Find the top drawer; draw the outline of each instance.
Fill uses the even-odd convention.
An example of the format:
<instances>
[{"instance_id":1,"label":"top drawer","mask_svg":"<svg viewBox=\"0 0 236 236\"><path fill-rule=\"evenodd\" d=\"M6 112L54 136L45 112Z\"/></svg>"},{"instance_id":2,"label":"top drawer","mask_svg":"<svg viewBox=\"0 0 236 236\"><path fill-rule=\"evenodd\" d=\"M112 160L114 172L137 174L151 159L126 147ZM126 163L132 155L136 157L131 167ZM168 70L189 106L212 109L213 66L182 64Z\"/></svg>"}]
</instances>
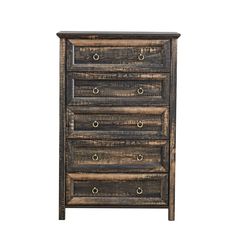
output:
<instances>
[{"instance_id":1,"label":"top drawer","mask_svg":"<svg viewBox=\"0 0 236 236\"><path fill-rule=\"evenodd\" d=\"M103 39L98 40L96 39L69 39L67 45L67 69L71 71L110 71L141 72L168 72L170 69L170 44L169 40L140 40L124 39L120 40L110 39L111 40Z\"/></svg>"}]
</instances>

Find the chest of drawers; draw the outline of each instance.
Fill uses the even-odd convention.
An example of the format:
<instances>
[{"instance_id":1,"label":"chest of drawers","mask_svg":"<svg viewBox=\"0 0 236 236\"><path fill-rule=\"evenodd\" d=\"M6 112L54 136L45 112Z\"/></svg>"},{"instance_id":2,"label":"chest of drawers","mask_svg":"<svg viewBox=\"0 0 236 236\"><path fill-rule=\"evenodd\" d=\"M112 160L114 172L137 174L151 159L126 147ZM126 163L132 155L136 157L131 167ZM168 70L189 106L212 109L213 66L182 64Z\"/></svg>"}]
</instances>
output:
<instances>
[{"instance_id":1,"label":"chest of drawers","mask_svg":"<svg viewBox=\"0 0 236 236\"><path fill-rule=\"evenodd\" d=\"M178 33L158 33L90 32L59 32L60 42L60 131L59 186L59 219L65 219L65 208L76 207L137 207L168 208L169 220L174 220L175 179L176 96L176 57Z\"/></svg>"}]
</instances>

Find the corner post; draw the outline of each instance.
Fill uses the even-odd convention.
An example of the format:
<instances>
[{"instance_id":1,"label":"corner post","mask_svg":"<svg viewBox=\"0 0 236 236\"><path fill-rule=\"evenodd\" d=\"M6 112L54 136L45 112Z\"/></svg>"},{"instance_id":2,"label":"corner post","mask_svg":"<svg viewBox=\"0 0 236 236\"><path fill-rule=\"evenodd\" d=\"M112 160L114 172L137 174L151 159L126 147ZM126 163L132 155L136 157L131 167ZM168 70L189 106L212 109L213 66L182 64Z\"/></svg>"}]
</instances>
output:
<instances>
[{"instance_id":1,"label":"corner post","mask_svg":"<svg viewBox=\"0 0 236 236\"><path fill-rule=\"evenodd\" d=\"M169 177L169 201L168 214L168 218L171 222L175 220L175 167L176 139L176 88L177 80L176 76L177 72L177 39L171 39L171 67L170 88L170 156Z\"/></svg>"},{"instance_id":2,"label":"corner post","mask_svg":"<svg viewBox=\"0 0 236 236\"><path fill-rule=\"evenodd\" d=\"M59 220L64 220L65 218L65 61L66 43L66 39L62 38L60 40L60 105L59 116L60 120L59 143Z\"/></svg>"}]
</instances>

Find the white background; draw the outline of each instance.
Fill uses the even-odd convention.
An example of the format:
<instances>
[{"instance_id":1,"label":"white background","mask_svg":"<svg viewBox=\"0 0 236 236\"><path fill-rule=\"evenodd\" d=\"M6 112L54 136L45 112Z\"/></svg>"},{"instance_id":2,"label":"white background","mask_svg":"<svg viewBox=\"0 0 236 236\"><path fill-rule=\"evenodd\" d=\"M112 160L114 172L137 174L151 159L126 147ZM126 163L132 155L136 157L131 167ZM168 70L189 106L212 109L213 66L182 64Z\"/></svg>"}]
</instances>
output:
<instances>
[{"instance_id":1,"label":"white background","mask_svg":"<svg viewBox=\"0 0 236 236\"><path fill-rule=\"evenodd\" d=\"M214 1L200 0L196 1L180 0L130 1L126 0L112 1L77 1L73 0L59 1L2 0L0 4L0 66L1 70L0 97L0 144L0 188L0 235L104 235L184 235L236 235L235 222L236 176L235 169L236 163L235 146L236 122L235 101L236 34L235 27L236 17L234 0ZM177 140L176 213L176 222L167 221L167 210L145 209L66 209L66 221L58 221L58 178L59 80L59 40L55 33L61 30L120 31L176 31L182 34L178 42L178 85Z\"/></svg>"}]
</instances>

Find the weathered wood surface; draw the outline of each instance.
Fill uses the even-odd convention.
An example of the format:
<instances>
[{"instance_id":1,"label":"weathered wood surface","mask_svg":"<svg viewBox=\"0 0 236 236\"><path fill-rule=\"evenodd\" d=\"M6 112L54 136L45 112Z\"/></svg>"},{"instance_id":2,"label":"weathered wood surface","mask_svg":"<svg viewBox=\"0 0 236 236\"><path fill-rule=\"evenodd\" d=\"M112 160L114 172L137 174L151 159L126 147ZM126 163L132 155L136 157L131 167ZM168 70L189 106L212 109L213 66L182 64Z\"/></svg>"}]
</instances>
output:
<instances>
[{"instance_id":1,"label":"weathered wood surface","mask_svg":"<svg viewBox=\"0 0 236 236\"><path fill-rule=\"evenodd\" d=\"M134 80L153 80L151 81L159 80L161 81L166 80L169 78L169 74L163 73L130 73L132 72L126 73L119 73L121 72L115 73L111 73L113 72L107 73L103 73L95 72L97 73L81 72L67 72L67 78L71 79L80 80L117 80L121 81Z\"/></svg>"},{"instance_id":2,"label":"weathered wood surface","mask_svg":"<svg viewBox=\"0 0 236 236\"><path fill-rule=\"evenodd\" d=\"M142 205L142 199L148 198L152 198L157 205L167 205L168 197L168 174L103 174L85 174L77 173L73 174L71 173L67 175L67 204L81 204L81 197L83 197L84 204L91 204L91 200L99 203L103 198L107 199L108 196L110 199L110 204L112 204L112 198L114 199L116 204L124 202L124 197L127 198L131 197L135 198L139 198L139 204ZM96 188L97 192L95 194L92 190ZM145 200L143 204L147 203Z\"/></svg>"},{"instance_id":3,"label":"weathered wood surface","mask_svg":"<svg viewBox=\"0 0 236 236\"><path fill-rule=\"evenodd\" d=\"M167 39L176 38L180 37L180 34L176 32L133 32L119 31L121 32L115 31L99 31L95 32L91 31L62 31L57 33L58 37L62 38L73 39L120 39L145 39L143 40L152 39Z\"/></svg>"},{"instance_id":4,"label":"weathered wood surface","mask_svg":"<svg viewBox=\"0 0 236 236\"><path fill-rule=\"evenodd\" d=\"M101 39L97 40L95 39L91 40L87 39L70 39L68 40L72 45L80 47L108 47L106 46L113 47L141 47L139 46L146 47L161 46L169 41L167 40L151 40L145 39L141 40L127 39Z\"/></svg>"},{"instance_id":5,"label":"weathered wood surface","mask_svg":"<svg viewBox=\"0 0 236 236\"><path fill-rule=\"evenodd\" d=\"M171 69L170 90L170 141L170 161L169 182L169 204L168 217L171 221L175 220L175 165L176 143L176 90L177 78L176 80L177 73L176 75L177 69L177 41L176 39L172 39L171 46L172 56L171 65Z\"/></svg>"},{"instance_id":6,"label":"weathered wood surface","mask_svg":"<svg viewBox=\"0 0 236 236\"><path fill-rule=\"evenodd\" d=\"M66 134L65 128L66 124L65 115L66 115L65 108L66 104L65 103L65 92L66 88L65 75L65 62L66 44L66 40L61 38L60 43L60 132L59 137L60 135L59 142L60 142L59 147L59 219L64 221L65 217L65 132Z\"/></svg>"},{"instance_id":7,"label":"weathered wood surface","mask_svg":"<svg viewBox=\"0 0 236 236\"><path fill-rule=\"evenodd\" d=\"M75 46L73 52L74 56L73 61L74 59L74 64L78 64L80 66L85 66L81 64L101 64L99 65L106 64L131 64L128 66L133 66L133 64L151 64L156 65L162 67L164 63L165 55L161 46L157 47L116 47L79 47ZM96 62L93 58L94 54L98 54L99 58ZM141 61L139 61L138 56L143 53L144 59Z\"/></svg>"},{"instance_id":8,"label":"weathered wood surface","mask_svg":"<svg viewBox=\"0 0 236 236\"><path fill-rule=\"evenodd\" d=\"M170 40L158 40L158 46L144 46L143 41L139 40L133 41L134 46L124 46L110 45L113 43L108 43L108 46L76 46L80 41L72 40L74 41L68 41L67 46L68 47L67 54L67 69L73 71L130 71L147 72L170 71ZM94 40L90 40L89 45L94 44ZM128 45L132 45L132 41L127 43ZM149 45L148 39L146 44ZM93 59L96 54L97 58ZM137 46L140 44L142 46Z\"/></svg>"},{"instance_id":9,"label":"weathered wood surface","mask_svg":"<svg viewBox=\"0 0 236 236\"><path fill-rule=\"evenodd\" d=\"M168 208L168 201L164 201L160 198L152 197L111 197L107 197L98 198L92 197L75 197L70 200L65 207L70 208L80 208L84 207L89 208L87 207L98 208L149 208Z\"/></svg>"},{"instance_id":10,"label":"weathered wood surface","mask_svg":"<svg viewBox=\"0 0 236 236\"><path fill-rule=\"evenodd\" d=\"M86 106L90 105L99 106L137 106L168 105L169 97L169 78L168 74L161 74L157 73L153 74L137 74L133 73L129 74L113 73L108 73L104 74L98 73L68 73L67 78L67 103L70 105L75 105Z\"/></svg>"},{"instance_id":11,"label":"weathered wood surface","mask_svg":"<svg viewBox=\"0 0 236 236\"><path fill-rule=\"evenodd\" d=\"M166 107L147 107L143 108L139 107L118 107L108 108L104 107L102 108L92 107L88 108L80 107L71 107L67 109L67 120L68 134L70 138L95 139L97 138L102 139L102 138L107 139L123 138L130 139L141 138L143 139L168 138L169 124L169 109ZM97 127L93 126L94 122L98 123ZM139 123L142 127L138 127Z\"/></svg>"},{"instance_id":12,"label":"weathered wood surface","mask_svg":"<svg viewBox=\"0 0 236 236\"><path fill-rule=\"evenodd\" d=\"M103 141L102 143L103 145L95 143L89 144L85 146L78 140L71 140L68 142L67 169L68 172L92 172L96 173L101 172L137 172L164 172L168 171L169 165L169 152L169 145L168 141L157 141L154 146L146 142L130 145L129 144L125 145L122 141L111 142L107 143Z\"/></svg>"},{"instance_id":13,"label":"weathered wood surface","mask_svg":"<svg viewBox=\"0 0 236 236\"><path fill-rule=\"evenodd\" d=\"M74 140L68 139L67 142L71 142L72 141L77 143L75 144L81 147L81 148L86 147L84 148L99 147L117 147L121 148L125 146L135 147L137 146L145 148L146 147L151 147L149 148L155 147L159 145L164 145L166 144L166 140L143 140L139 139L129 140L125 139L117 140L106 140L100 139L94 140L76 139Z\"/></svg>"},{"instance_id":14,"label":"weathered wood surface","mask_svg":"<svg viewBox=\"0 0 236 236\"><path fill-rule=\"evenodd\" d=\"M74 97L128 97L128 98L133 96L138 97L150 96L161 97L162 93L162 82L160 81L134 81L134 80L122 82L120 81L106 81L92 80L94 81L88 80L85 81L81 80L82 81L75 80L74 83Z\"/></svg>"},{"instance_id":15,"label":"weathered wood surface","mask_svg":"<svg viewBox=\"0 0 236 236\"><path fill-rule=\"evenodd\" d=\"M68 134L68 139L79 139L90 140L88 139L95 140L103 139L106 140L116 140L127 139L125 140L141 139L145 140L146 139L150 140L163 139L168 139L168 136L164 136L160 130L157 130L153 131L75 131Z\"/></svg>"},{"instance_id":16,"label":"weathered wood surface","mask_svg":"<svg viewBox=\"0 0 236 236\"><path fill-rule=\"evenodd\" d=\"M77 32L59 32L58 35L61 39L60 48L60 158L59 181L59 219L65 219L65 207L139 207L168 208L170 221L175 219L175 181L176 97L176 52L178 33L165 33ZM98 127L93 127L94 121L99 123ZM137 126L138 121L142 123L141 127Z\"/></svg>"},{"instance_id":17,"label":"weathered wood surface","mask_svg":"<svg viewBox=\"0 0 236 236\"><path fill-rule=\"evenodd\" d=\"M105 107L104 106L108 107L121 106L135 106L139 105L144 107L147 106L156 106L154 105L162 106L166 106L168 103L164 97L156 96L144 96L134 97L136 96L130 97L99 97L96 96L92 97L74 97L73 99L69 98L68 101L69 105L75 105L88 107L87 106Z\"/></svg>"},{"instance_id":18,"label":"weathered wood surface","mask_svg":"<svg viewBox=\"0 0 236 236\"><path fill-rule=\"evenodd\" d=\"M88 130L93 131L93 130L100 131L108 131L110 130L121 131L131 130L136 131L134 130L149 131L156 130L160 127L162 126L162 114L155 114L151 115L139 114L140 115L134 114L119 114L111 116L110 114L74 114L73 120L74 124L73 124L75 132L76 131ZM95 128L93 126L93 122L95 121L99 122L99 126ZM143 127L141 128L138 127L137 124L139 121L143 122Z\"/></svg>"},{"instance_id":19,"label":"weathered wood surface","mask_svg":"<svg viewBox=\"0 0 236 236\"><path fill-rule=\"evenodd\" d=\"M79 73L73 72L67 74L67 105L90 106L138 106L168 105L169 97L169 78L168 74L154 73L144 73L146 74L138 73ZM142 94L139 94L141 90Z\"/></svg>"},{"instance_id":20,"label":"weathered wood surface","mask_svg":"<svg viewBox=\"0 0 236 236\"><path fill-rule=\"evenodd\" d=\"M139 196L146 197L154 197L161 198L161 181L159 180L148 180L146 179L141 181L139 180L134 180L130 181L130 180L117 181L113 180L110 181L106 179L102 181L90 180L78 181L74 181L73 185L74 191L73 195L76 197L93 197L91 196L98 197L135 197L141 195ZM97 193L92 192L93 188L96 188ZM137 194L138 187L141 190L139 190L141 194Z\"/></svg>"}]
</instances>

